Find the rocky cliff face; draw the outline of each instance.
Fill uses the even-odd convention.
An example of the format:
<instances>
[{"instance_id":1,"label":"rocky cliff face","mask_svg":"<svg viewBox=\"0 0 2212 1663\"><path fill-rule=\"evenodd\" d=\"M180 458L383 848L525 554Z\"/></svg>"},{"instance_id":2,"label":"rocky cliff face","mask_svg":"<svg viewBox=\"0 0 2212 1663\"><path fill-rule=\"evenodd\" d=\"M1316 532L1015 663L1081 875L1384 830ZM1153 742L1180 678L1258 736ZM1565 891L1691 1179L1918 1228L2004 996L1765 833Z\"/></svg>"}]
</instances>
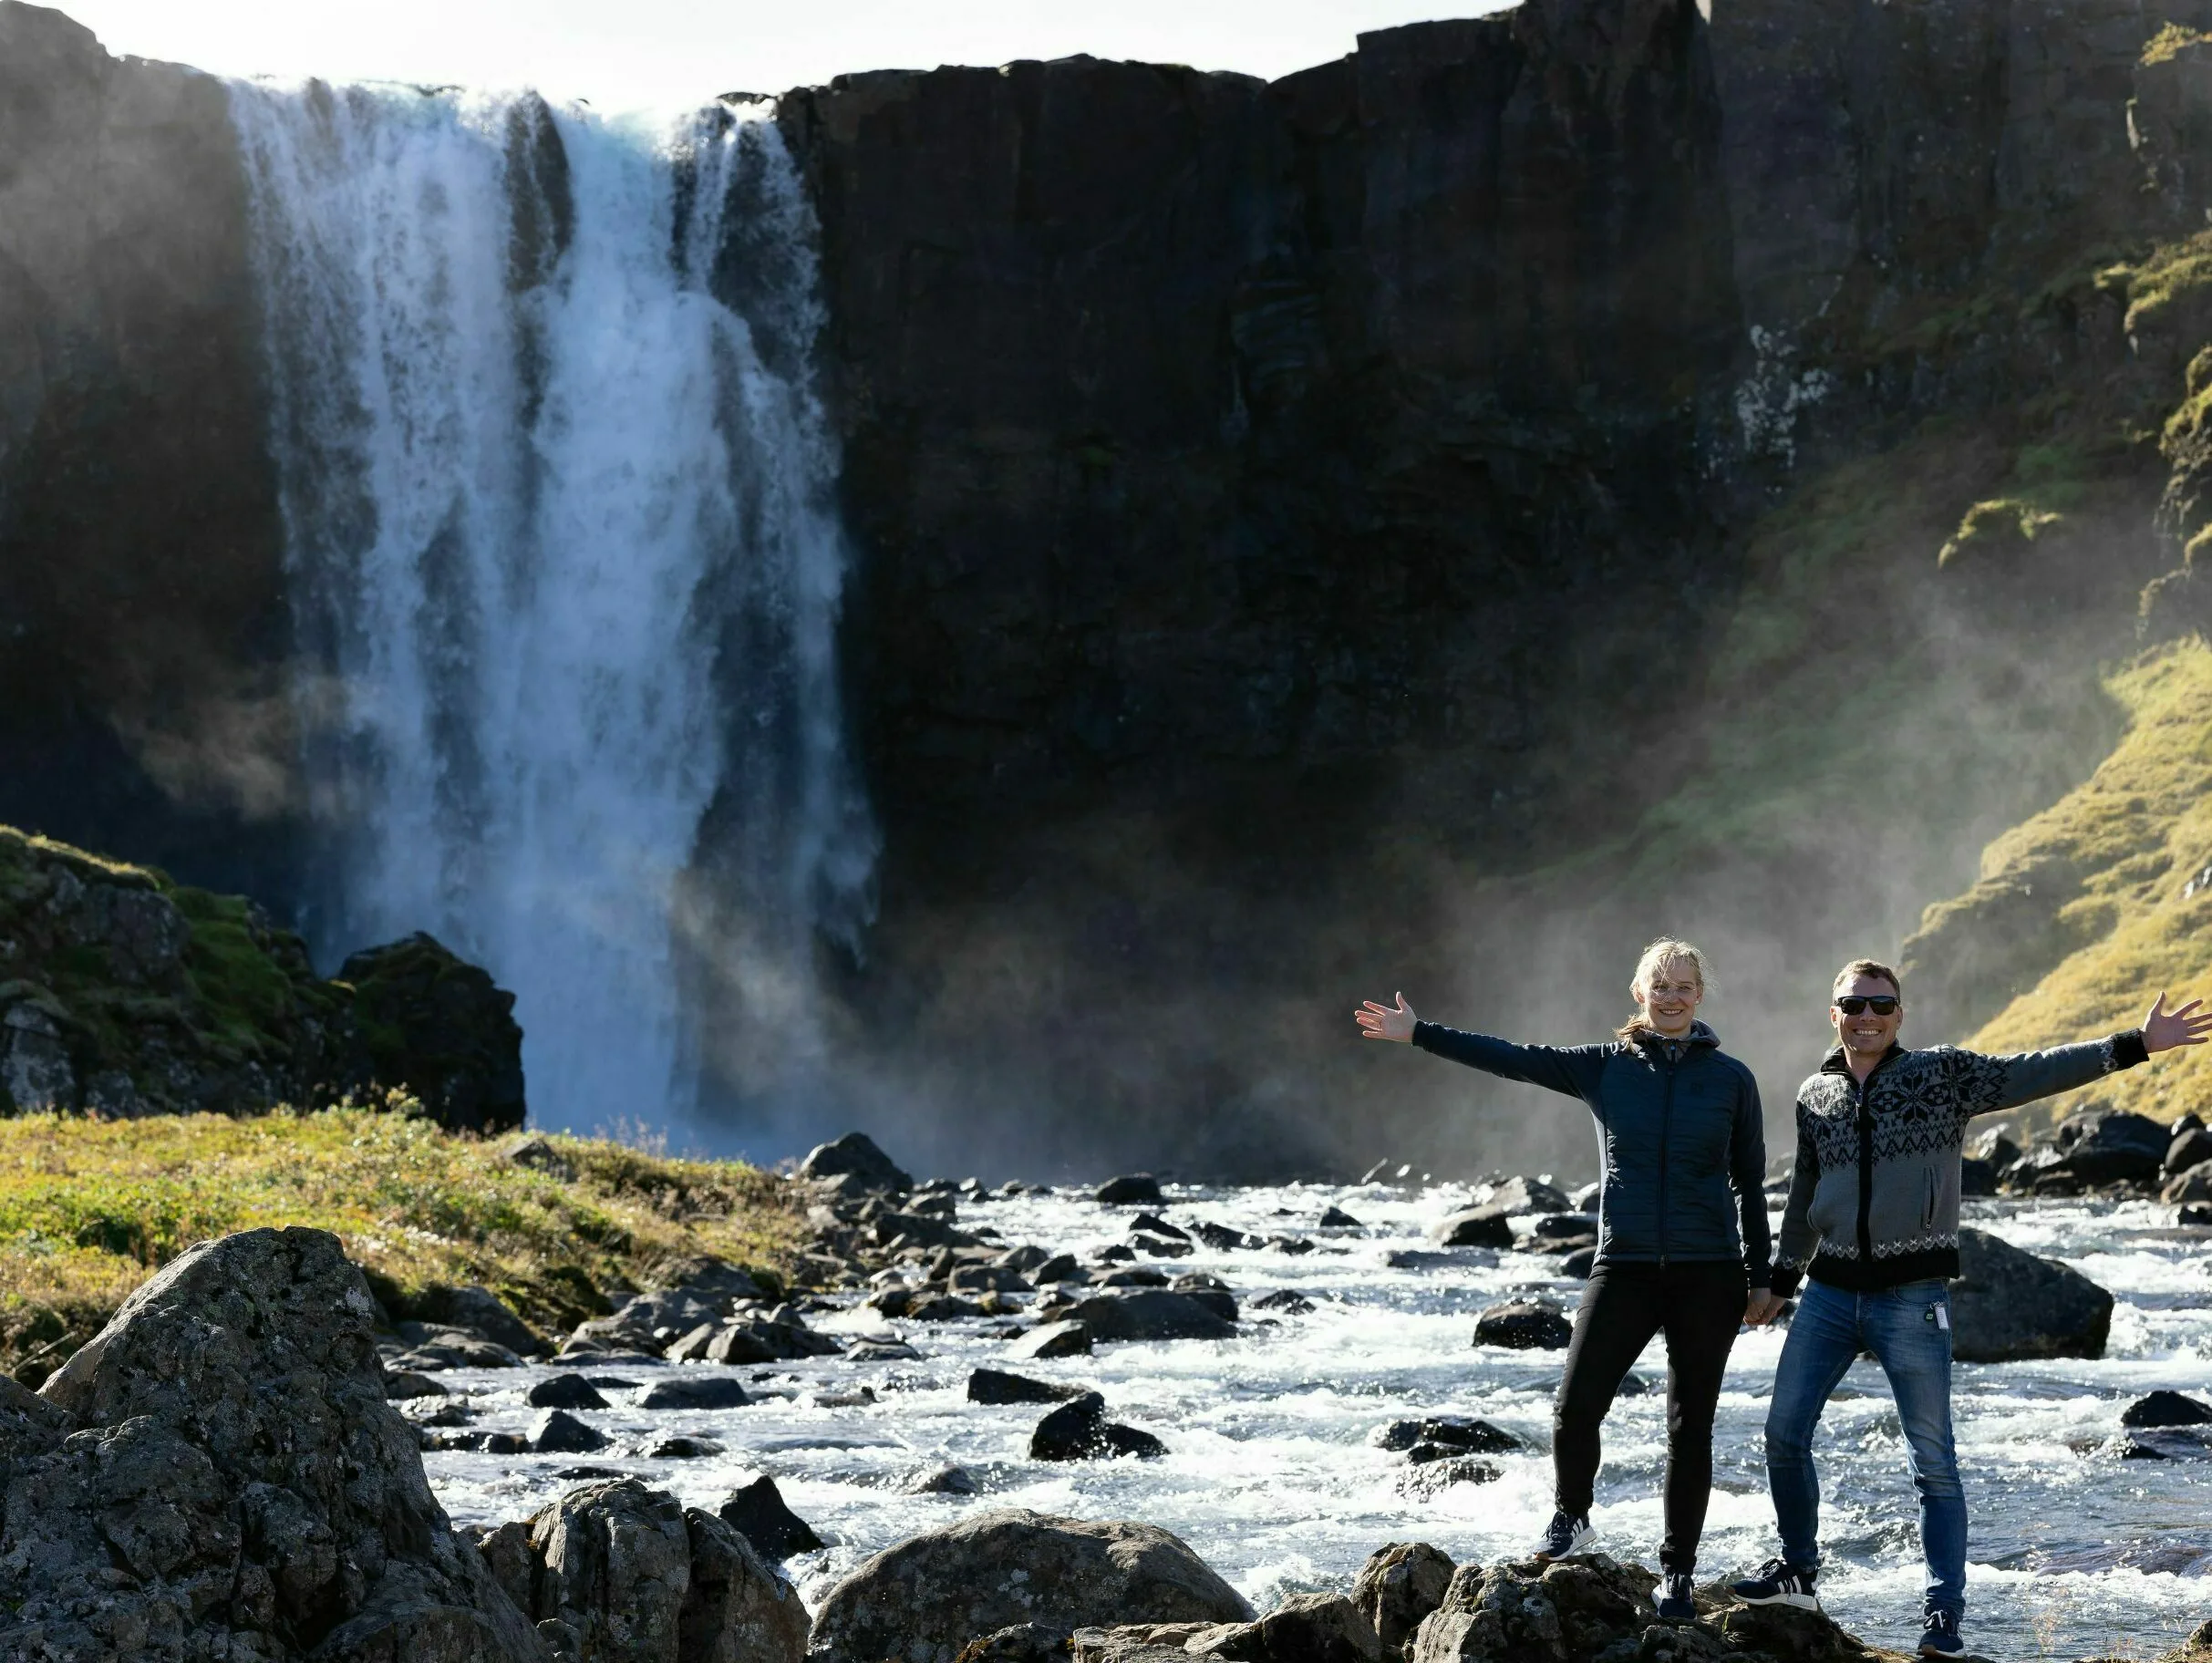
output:
<instances>
[{"instance_id":1,"label":"rocky cliff face","mask_svg":"<svg viewBox=\"0 0 2212 1663\"><path fill-rule=\"evenodd\" d=\"M845 449L844 506L859 553L842 648L887 851L877 933L841 983L853 1105L1007 1162L1128 1155L1197 1165L1339 1162L1433 1124L1460 1083L1377 1089L1334 1039L1347 987L1400 972L1551 1032L1615 1016L1616 956L1660 927L1756 937L1761 970L1896 943L1925 904L1970 878L1970 849L2080 780L2115 731L2089 666L2134 641L2137 592L2154 577L2157 627L2187 628L2202 604L2180 550L2207 517L2191 235L2205 199L2202 0L2148 20L2122 4L1716 4L1710 25L1684 0L1533 0L1509 14L1370 34L1349 57L1279 82L1094 60L850 76L781 101L820 214L829 317L821 350ZM0 810L285 895L289 755L275 690L285 625L237 174L218 87L186 71L110 60L66 19L10 2L0 26L0 568L15 607ZM1914 717L1913 768L1847 793L1807 785L1856 754L1814 718L1853 699L1871 665ZM1832 882L1837 845L1880 850L1879 895ZM1749 1014L1793 1056L1798 1030L1760 990Z\"/></svg>"}]
</instances>

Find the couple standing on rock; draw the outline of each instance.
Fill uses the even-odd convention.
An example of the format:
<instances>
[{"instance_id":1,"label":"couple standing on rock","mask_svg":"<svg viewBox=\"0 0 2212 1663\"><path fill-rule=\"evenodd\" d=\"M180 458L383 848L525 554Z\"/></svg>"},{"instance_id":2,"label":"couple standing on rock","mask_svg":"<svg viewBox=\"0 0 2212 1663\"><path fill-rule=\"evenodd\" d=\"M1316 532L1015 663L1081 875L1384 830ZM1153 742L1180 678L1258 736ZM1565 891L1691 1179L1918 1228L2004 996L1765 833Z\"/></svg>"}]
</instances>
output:
<instances>
[{"instance_id":1,"label":"couple standing on rock","mask_svg":"<svg viewBox=\"0 0 2212 1663\"><path fill-rule=\"evenodd\" d=\"M1767 1466L1783 1554L1731 1588L1740 1600L1816 1609L1818 1491L1811 1438L1828 1399L1862 1350L1881 1362L1898 1408L1917 1492L1926 1578L1922 1656L1961 1654L1967 1513L1955 1458L1950 1410L1951 1339L1947 1282L1958 1275L1960 1158L1969 1119L2081 1086L2171 1048L2204 1043L2212 1020L2194 1001L2169 1012L2161 993L2141 1028L2042 1052L2000 1057L1946 1048L1910 1051L1896 1042L1905 1009L1898 973L1869 958L1852 961L1835 977L1828 1016L1838 1042L1796 1093L1797 1152L1776 1254L1771 1261L1761 1102L1755 1079L1695 1014L1711 984L1705 955L1689 943L1664 938L1646 948L1630 984L1638 1012L1605 1044L1571 1048L1525 1046L1420 1020L1400 994L1393 1007L1369 1001L1354 1015L1366 1038L1407 1042L1457 1062L1581 1099L1596 1117L1603 1156L1598 1253L1578 1309L1555 1411L1556 1513L1535 1554L1547 1561L1587 1550L1601 1422L1629 1366L1660 1332L1669 1356L1661 1620L1694 1620L1692 1572L1711 1487L1712 1421L1728 1356L1741 1323L1770 1323L1806 1279L1778 1368L1765 1430Z\"/></svg>"}]
</instances>

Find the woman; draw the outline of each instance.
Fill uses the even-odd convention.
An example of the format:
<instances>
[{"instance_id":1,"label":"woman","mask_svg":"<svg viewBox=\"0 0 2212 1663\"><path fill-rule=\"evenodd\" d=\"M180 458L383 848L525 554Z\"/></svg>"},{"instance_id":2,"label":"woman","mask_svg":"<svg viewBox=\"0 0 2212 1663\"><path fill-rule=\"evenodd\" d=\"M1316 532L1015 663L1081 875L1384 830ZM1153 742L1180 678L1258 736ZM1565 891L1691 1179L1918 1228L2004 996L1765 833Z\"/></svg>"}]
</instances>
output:
<instances>
[{"instance_id":1,"label":"woman","mask_svg":"<svg viewBox=\"0 0 2212 1663\"><path fill-rule=\"evenodd\" d=\"M1535 1555L1544 1561L1587 1550L1596 1539L1588 1519L1599 1455L1599 1426L1626 1372L1655 1334L1664 1332L1669 1358L1662 1620L1693 1620L1692 1572L1711 1487L1712 1420L1727 1358L1742 1318L1768 1296L1770 1237L1762 1188L1765 1158L1759 1093L1750 1069L1721 1050L1714 1032L1694 1016L1710 983L1704 956L1689 943L1662 938L1644 950L1630 987L1638 1010L1607 1044L1567 1048L1521 1045L1421 1021L1400 994L1394 1008L1369 1001L1354 1015L1366 1038L1403 1041L1490 1073L1581 1098L1597 1118L1604 1162L1598 1251L1577 1312L1555 1413L1556 1513Z\"/></svg>"}]
</instances>

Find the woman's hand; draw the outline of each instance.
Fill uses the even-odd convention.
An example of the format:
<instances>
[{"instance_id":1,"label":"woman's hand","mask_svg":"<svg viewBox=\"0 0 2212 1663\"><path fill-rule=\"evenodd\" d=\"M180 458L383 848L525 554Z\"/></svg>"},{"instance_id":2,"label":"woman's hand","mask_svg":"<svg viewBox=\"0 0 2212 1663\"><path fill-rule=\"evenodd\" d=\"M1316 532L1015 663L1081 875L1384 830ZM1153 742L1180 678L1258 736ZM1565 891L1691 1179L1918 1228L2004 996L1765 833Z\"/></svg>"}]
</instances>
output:
<instances>
[{"instance_id":1,"label":"woman's hand","mask_svg":"<svg viewBox=\"0 0 2212 1663\"><path fill-rule=\"evenodd\" d=\"M2171 1011L2165 1010L2165 993L2162 990L2141 1025L2145 1050L2153 1054L2173 1048L2204 1044L2212 1027L2212 1012L2198 1011L2203 1001L2195 999Z\"/></svg>"},{"instance_id":2,"label":"woman's hand","mask_svg":"<svg viewBox=\"0 0 2212 1663\"><path fill-rule=\"evenodd\" d=\"M1355 1019L1366 1038L1411 1042L1418 1018L1401 993L1395 996L1397 1007L1393 1008L1370 1001L1364 1001L1362 1008L1354 1012ZM2207 1017L2207 1023L2212 1023L2212 1017Z\"/></svg>"},{"instance_id":3,"label":"woman's hand","mask_svg":"<svg viewBox=\"0 0 2212 1663\"><path fill-rule=\"evenodd\" d=\"M1786 1303L1784 1298L1773 1295L1768 1287L1755 1287L1749 1290L1744 1321L1751 1326L1763 1326L1771 1322L1781 1311Z\"/></svg>"}]
</instances>

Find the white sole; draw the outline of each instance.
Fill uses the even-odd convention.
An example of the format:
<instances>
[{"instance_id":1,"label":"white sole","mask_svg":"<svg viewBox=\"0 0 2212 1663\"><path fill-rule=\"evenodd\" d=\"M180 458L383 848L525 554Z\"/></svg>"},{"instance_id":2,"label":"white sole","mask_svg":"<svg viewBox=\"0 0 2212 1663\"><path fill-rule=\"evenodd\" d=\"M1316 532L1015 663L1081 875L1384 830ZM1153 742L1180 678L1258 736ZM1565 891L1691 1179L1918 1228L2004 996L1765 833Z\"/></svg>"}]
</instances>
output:
<instances>
[{"instance_id":1,"label":"white sole","mask_svg":"<svg viewBox=\"0 0 2212 1663\"><path fill-rule=\"evenodd\" d=\"M1822 1609L1816 1595L1785 1593L1762 1598L1739 1595L1731 1596L1741 1604L1751 1606L1783 1606L1804 1610L1817 1612Z\"/></svg>"},{"instance_id":2,"label":"white sole","mask_svg":"<svg viewBox=\"0 0 2212 1663\"><path fill-rule=\"evenodd\" d=\"M1579 1532L1563 1552L1556 1555L1541 1549L1530 1555L1536 1563L1549 1563L1583 1554L1594 1546L1597 1538L1593 1526Z\"/></svg>"}]
</instances>

